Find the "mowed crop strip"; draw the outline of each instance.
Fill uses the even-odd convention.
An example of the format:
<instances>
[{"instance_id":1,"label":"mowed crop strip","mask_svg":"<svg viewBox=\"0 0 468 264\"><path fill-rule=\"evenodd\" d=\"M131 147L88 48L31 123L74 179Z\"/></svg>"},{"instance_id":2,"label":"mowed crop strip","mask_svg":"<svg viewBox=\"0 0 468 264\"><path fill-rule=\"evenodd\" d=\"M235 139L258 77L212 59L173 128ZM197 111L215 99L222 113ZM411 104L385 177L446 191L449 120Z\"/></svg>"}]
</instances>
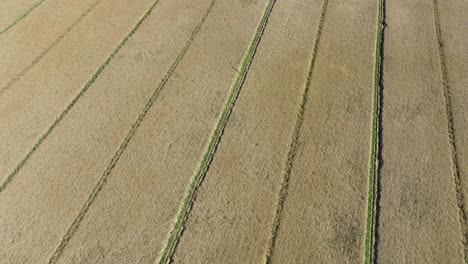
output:
<instances>
[{"instance_id":1,"label":"mowed crop strip","mask_svg":"<svg viewBox=\"0 0 468 264\"><path fill-rule=\"evenodd\" d=\"M385 30L384 76L385 88L383 92L385 100L385 109L382 113L383 144L382 153L383 162L380 177L381 181L379 223L379 241L376 259L379 263L392 262L396 259L406 263L463 263L463 232L460 219L458 202L454 179L452 152L448 130L446 105L436 30L434 19L433 2L424 0L411 2L399 1L386 1L386 20L389 26Z\"/></svg>"},{"instance_id":2,"label":"mowed crop strip","mask_svg":"<svg viewBox=\"0 0 468 264\"><path fill-rule=\"evenodd\" d=\"M30 157L48 136L75 104L94 82L106 67L120 49L134 33L142 22L149 14L160 0L155 0L133 27L104 60L91 77L85 84L65 107L64 109L55 116L49 112L30 112L27 106L35 107L39 104L49 100L58 104L66 104L62 101L68 101L68 98L62 98L64 90L70 94L77 89L73 85L60 90L62 82L56 81L57 94L49 96L51 87L49 86L47 91L40 91L34 90L28 93L28 88L22 89L26 82L29 85L38 81L35 73L30 72L31 78L23 78L24 82L18 82L15 90L3 95L0 100L5 103L0 107L4 111L0 117L1 120L12 125L0 134L1 138L12 145L0 150L10 154L5 156L4 160L2 159L2 167L4 175L0 175L0 194L24 165ZM18 146L18 141L15 145L11 138L23 136L22 146ZM66 50L63 54L58 54L57 58L51 58L52 62L58 61L62 61L62 57L69 54ZM135 11L144 6L145 2L140 5L134 5ZM11 172L6 174L15 161L18 162L16 166L12 168ZM21 148L29 149L25 154L20 152ZM71 62L75 67L79 67L78 62ZM34 143L31 142L36 134L38 137ZM39 76L39 78L50 78L54 76ZM15 104L21 104L19 107L23 111L18 111L18 105L15 108ZM46 124L48 118L52 119L52 123ZM129 14L129 20L133 20L131 14ZM43 69L35 67L39 72ZM21 128L23 133L17 133ZM10 107L17 111L11 111L9 107ZM80 77L88 76L87 73ZM38 120L42 121L38 126ZM124 8L125 4L119 7ZM118 7L114 9L118 11ZM58 106L54 107L58 110ZM38 97L31 97L34 95Z\"/></svg>"},{"instance_id":3,"label":"mowed crop strip","mask_svg":"<svg viewBox=\"0 0 468 264\"><path fill-rule=\"evenodd\" d=\"M384 40L385 18L385 0L378 0L377 28L375 52L374 85L372 115L372 124L370 153L369 177L367 219L364 262L367 264L375 263L378 239L379 202L380 188L380 175L382 139L381 136L382 131L381 122L382 124L381 116L383 101L382 93L383 87L383 56Z\"/></svg>"},{"instance_id":4,"label":"mowed crop strip","mask_svg":"<svg viewBox=\"0 0 468 264\"><path fill-rule=\"evenodd\" d=\"M195 28L186 44L183 48L170 68L154 91L140 114L121 144L103 173L99 179L98 183L94 187L90 195L72 224L65 235L62 239L60 245L57 247L49 261L51 264L56 262L66 245L75 232L82 220L84 216L107 180L108 177L128 145L141 123L156 100L161 90L164 87L176 68L190 46L194 38L200 29L206 18L210 12L216 0L212 0L207 10L200 21Z\"/></svg>"},{"instance_id":5,"label":"mowed crop strip","mask_svg":"<svg viewBox=\"0 0 468 264\"><path fill-rule=\"evenodd\" d=\"M231 66L240 64L254 34L265 6L266 2L246 6L239 3L216 2L183 58L179 62L177 68L138 128L96 196L58 258L51 260L60 263L68 263L84 255L90 255L87 261L99 263L108 258L114 263L145 262L156 261L162 249L161 241L165 241L171 229L179 207L195 167L199 163L229 93L231 85L237 74ZM136 65L131 64L136 43L131 40L137 36L146 45L141 50L148 50L151 46L148 40L167 45L171 43L153 37L161 35L151 31L161 14L168 14L162 21L164 25L155 27L167 38L172 34L163 30L181 14L167 12L172 9L186 12L193 9L192 3L184 1L162 1L155 16L150 16L152 22L143 23L141 27L116 56L119 60L114 60L96 81L93 86L77 103L38 152L22 170L22 180L13 181L3 194L13 200L18 200L12 195L25 181L30 168L43 167L47 162L47 157L41 154L61 144L63 139L80 142L89 129L93 134L85 137L98 137L96 142L110 140L114 143L113 136L100 138L98 121L103 120L106 134L111 133L105 120L106 113L96 113L98 120L82 115L99 109L99 99L91 105L89 101L108 93L98 91L111 89L115 85L119 86L121 95L113 98L122 106L107 110L113 104L111 100L101 99L108 116L113 110L119 117L109 116L120 135L121 131L118 125L119 118L124 118L125 125L130 116L120 111L132 91L124 88L130 84L119 85L118 68L130 63L133 70ZM94 165L84 173L57 166L47 170L51 175L40 176L43 182L47 176L50 185L67 185L80 186L75 193L68 194L59 189L51 192L69 202L67 208L54 203L54 212L66 215L60 219L53 216L47 217L49 223L57 225L52 235L65 234L89 196L103 170ZM73 159L76 163L81 163L80 152L67 154L67 145L59 149L66 159ZM146 79L153 76L142 67L135 75L124 76L123 80L131 76L134 82L143 72ZM104 151L90 147L89 155L100 157L98 161L102 165ZM153 67L156 58L143 59L146 67ZM208 1L201 0L195 9L207 9ZM31 235L49 237L49 234L41 234L41 230L32 230ZM94 125L84 130L79 127L90 121ZM244 22L244 27L227 30ZM197 17L191 14L189 18L192 24ZM104 254L93 254L98 247ZM40 210L32 210L31 215L40 214ZM146 85L136 90L147 89L148 84L141 82ZM51 176L59 173L64 176L57 178ZM121 60L122 51L128 61ZM206 65L216 66L207 71ZM40 207L43 202L39 201L34 207ZM156 46L154 54L161 54ZM125 252L125 260L118 257ZM38 190L45 196L47 190ZM81 247L84 238L86 247ZM222 24L219 18L226 18ZM83 180L81 174L87 174ZM124 225L126 232L120 229ZM165 51L171 46L164 46ZM120 142L113 149L119 148ZM116 83L111 81L117 77ZM212 71L218 72L213 76Z\"/></svg>"},{"instance_id":6,"label":"mowed crop strip","mask_svg":"<svg viewBox=\"0 0 468 264\"><path fill-rule=\"evenodd\" d=\"M207 171L222 135L225 127L241 88L244 82L252 60L255 54L256 50L268 21L268 19L276 0L269 0L269 1L259 23L252 41L248 48L240 66L239 73L235 80L214 131L208 144L208 146L195 176L191 182L187 193L184 199L175 224L171 232L167 243L162 253L161 259L159 261L160 264L165 264L170 261L175 248L177 244L191 210L193 201L195 197L197 189L200 185Z\"/></svg>"},{"instance_id":7,"label":"mowed crop strip","mask_svg":"<svg viewBox=\"0 0 468 264\"><path fill-rule=\"evenodd\" d=\"M149 112L132 140L116 165L106 183L90 208L79 228L66 247L59 262L66 263L76 255L93 249L93 245L103 245L103 240L109 250L122 247L139 249L128 253L136 261L157 261L159 253L163 251L161 241L166 240L168 233L173 229L173 223L187 187L190 183L193 170L203 157L206 146L210 141L210 137L221 115L231 91L232 80L240 73L231 69L232 63L240 63L255 32L265 6L266 2L245 6L238 3L216 2L213 7L198 35L177 68L173 78L168 81L167 86L161 93L158 101ZM139 234L137 240L129 244L119 239L118 232L112 232L113 227L101 229L100 226L106 226L110 218L122 225L128 225L126 232L130 235ZM238 23L245 23L245 27L230 31L224 30ZM150 242L142 249L140 241L149 235ZM207 105L206 96L213 96L214 100ZM80 247L83 240L87 241L87 248ZM217 65L206 72L206 65ZM137 173L145 176L134 179L133 175ZM202 59L203 63L198 63L195 68L192 63ZM95 256L94 260L99 263L101 256ZM220 16L226 18L223 23L219 23ZM133 166L136 160L142 166ZM218 71L217 75L211 75L212 71ZM109 217L103 217L102 211ZM134 193L135 187L140 192ZM164 109L172 109L169 113ZM90 233L94 237L89 240ZM132 208L129 213L128 207ZM164 192L171 189L169 193Z\"/></svg>"},{"instance_id":8,"label":"mowed crop strip","mask_svg":"<svg viewBox=\"0 0 468 264\"><path fill-rule=\"evenodd\" d=\"M277 0L272 11L239 95L209 168L200 187L198 188L191 212L173 257L173 263L208 263L214 261L221 263L261 263L265 261L265 252L271 232L271 223L274 216L277 194L281 181L291 137L293 133L298 110L307 78L321 12L322 3L313 2ZM282 16L286 13L295 16Z\"/></svg>"},{"instance_id":9,"label":"mowed crop strip","mask_svg":"<svg viewBox=\"0 0 468 264\"><path fill-rule=\"evenodd\" d=\"M465 0L371 0L336 1L332 0L80 0L4 0L0 9L0 237L0 264L137 263L340 263L428 263L468 263L468 132L468 77L468 38Z\"/></svg>"},{"instance_id":10,"label":"mowed crop strip","mask_svg":"<svg viewBox=\"0 0 468 264\"><path fill-rule=\"evenodd\" d=\"M170 22L182 14L178 12L167 12L172 9L183 10L188 6L181 1L166 2L152 16L148 15L148 22L141 26L116 55L118 59L109 65L99 78L93 83L93 87L80 99L46 142L21 172L17 181L7 188L2 197L2 216L15 218L13 209L6 211L9 199L16 201L16 206L29 206L19 197L15 197L23 184L32 181L42 182L51 188L40 188L37 192L28 194L36 198L51 193L61 196L63 201L68 201L65 207L58 205L54 211L64 213L70 217L68 210L73 208L78 212L80 207L86 200L84 195L88 195L102 170L109 161L123 139L142 109L147 110L145 103L150 97L153 103L155 95L151 97L158 84L162 79L167 81L168 76L164 76L164 71L172 72L193 39L201 24L196 28L196 23L201 17L205 18L211 7L205 12L209 1L201 0L200 7L190 10L190 17L175 23ZM18 223L17 230L46 241L50 238L48 233L56 234L62 232L64 224L69 225L62 214L61 219L57 219L51 214L47 217L52 229L45 233L36 228L26 230L22 229L34 223L37 213L41 214L41 208L48 200L36 199L36 204L32 206L29 217ZM0 253L13 255L10 260L14 262L14 255L21 257L20 251L13 248L22 243L36 248L55 246L55 243L43 243L39 246L32 246L35 241L20 241L1 248ZM137 46L148 52L146 61L133 60ZM48 173L35 175L34 169L41 171L41 167L48 158L56 159L58 163L46 165ZM60 186L73 186L75 179L80 179L74 193L60 193ZM156 35L174 39L177 43L173 44L150 37ZM86 142L86 147L75 149L72 142ZM62 158L74 165L64 167L59 164ZM83 166L83 160L94 165L80 170L76 168ZM12 230L1 230L5 237L12 235ZM45 156L41 153L48 153L51 149L58 154ZM181 30L194 27L193 33ZM137 90L127 89L131 85L136 85ZM157 64L151 63L156 60L164 61ZM157 51L161 49L167 50L162 54ZM137 72L128 71L128 66ZM52 252L45 252L47 258ZM171 30L165 30L171 24ZM59 221L55 226L53 221ZM175 60L173 67L170 63Z\"/></svg>"}]
</instances>

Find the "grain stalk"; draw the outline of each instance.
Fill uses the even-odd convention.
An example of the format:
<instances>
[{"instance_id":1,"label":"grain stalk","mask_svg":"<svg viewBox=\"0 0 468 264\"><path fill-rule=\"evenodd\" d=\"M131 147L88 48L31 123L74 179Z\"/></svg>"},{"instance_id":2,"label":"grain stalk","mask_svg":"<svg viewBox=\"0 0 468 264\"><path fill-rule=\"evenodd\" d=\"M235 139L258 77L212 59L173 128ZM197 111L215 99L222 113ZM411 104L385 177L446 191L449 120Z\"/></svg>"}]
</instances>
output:
<instances>
[{"instance_id":1,"label":"grain stalk","mask_svg":"<svg viewBox=\"0 0 468 264\"><path fill-rule=\"evenodd\" d=\"M458 154L455 136L455 130L453 116L453 111L451 89L449 83L445 56L443 39L440 21L440 17L438 5L438 0L433 0L433 5L435 28L439 54L440 66L445 101L447 124L448 134L450 146L454 180L458 211L460 225L462 230L461 239L463 246L464 261L468 264L468 237L467 214L465 210L464 199L464 195L461 184L462 180L462 176L460 172L460 167L458 158Z\"/></svg>"},{"instance_id":2,"label":"grain stalk","mask_svg":"<svg viewBox=\"0 0 468 264\"><path fill-rule=\"evenodd\" d=\"M112 52L109 56L99 67L93 76L87 82L73 99L66 107L59 116L58 115L52 123L39 138L35 144L27 153L14 169L7 177L5 181L0 185L0 193L4 190L17 174L26 163L33 153L35 152L48 136L67 114L95 81L108 65L118 52L134 34L142 23L149 15L160 0L155 0L149 8L143 15L128 34L118 45Z\"/></svg>"},{"instance_id":3,"label":"grain stalk","mask_svg":"<svg viewBox=\"0 0 468 264\"><path fill-rule=\"evenodd\" d=\"M4 28L0 30L0 35L1 35L13 27L19 22L26 17L35 9L42 4L45 0L41 0L37 2L32 6L24 12L17 18L11 23Z\"/></svg>"},{"instance_id":4,"label":"grain stalk","mask_svg":"<svg viewBox=\"0 0 468 264\"><path fill-rule=\"evenodd\" d=\"M0 88L0 96L14 84L18 81L43 58L48 54L50 50L56 46L75 26L79 24L81 20L89 14L102 0L96 0L93 4L84 11L63 33L46 48L27 66L21 70L21 72L11 79L4 87Z\"/></svg>"},{"instance_id":5,"label":"grain stalk","mask_svg":"<svg viewBox=\"0 0 468 264\"><path fill-rule=\"evenodd\" d=\"M382 144L381 139L381 123L383 76L383 48L385 22L385 0L378 0L377 30L376 37L375 55L374 76L374 82L373 97L371 138L368 192L367 215L364 262L367 264L376 263L376 253L378 234L377 230L378 226L379 208L378 202L380 198L379 185L380 187L381 148Z\"/></svg>"},{"instance_id":6,"label":"grain stalk","mask_svg":"<svg viewBox=\"0 0 468 264\"><path fill-rule=\"evenodd\" d=\"M313 48L312 56L308 71L308 75L304 85L304 90L302 94L301 102L298 109L296 121L291 142L287 156L286 164L280 191L278 197L270 239L268 245L267 254L265 259L265 263L270 264L274 254L278 232L280 227L281 219L285 200L288 194L290 176L297 148L300 131L303 123L304 117L303 117L309 93L313 72L318 51L319 44L326 12L328 4L328 0L324 0L323 3L318 25Z\"/></svg>"},{"instance_id":7,"label":"grain stalk","mask_svg":"<svg viewBox=\"0 0 468 264\"><path fill-rule=\"evenodd\" d=\"M192 32L188 40L167 72L148 100L146 104L124 139L119 148L115 153L105 170L94 187L87 200L82 207L76 218L63 237L59 245L50 258L48 263L51 264L56 263L69 241L78 229L87 212L104 186L110 174L127 147L133 137L158 97L159 94L166 84L185 55L205 21L211 11L216 0L212 0L204 14ZM146 13L144 17L146 18L159 0L157 0Z\"/></svg>"},{"instance_id":8,"label":"grain stalk","mask_svg":"<svg viewBox=\"0 0 468 264\"><path fill-rule=\"evenodd\" d=\"M204 155L197 171L191 182L187 193L178 212L177 218L166 244L161 254L158 264L165 264L170 262L174 253L183 231L191 210L197 190L206 174L223 133L226 125L242 86L246 77L257 48L267 24L269 16L272 10L276 0L269 0L269 1L263 13L255 34L242 61L238 76L235 80L216 126Z\"/></svg>"}]
</instances>

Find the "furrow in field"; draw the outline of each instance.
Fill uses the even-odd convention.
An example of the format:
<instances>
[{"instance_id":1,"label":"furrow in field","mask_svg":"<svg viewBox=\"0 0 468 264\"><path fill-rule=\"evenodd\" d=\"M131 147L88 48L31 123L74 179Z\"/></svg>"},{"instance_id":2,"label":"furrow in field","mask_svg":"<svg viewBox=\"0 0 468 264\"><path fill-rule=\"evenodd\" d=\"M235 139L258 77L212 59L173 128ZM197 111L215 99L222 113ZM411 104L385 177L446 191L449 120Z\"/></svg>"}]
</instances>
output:
<instances>
[{"instance_id":1,"label":"furrow in field","mask_svg":"<svg viewBox=\"0 0 468 264\"><path fill-rule=\"evenodd\" d=\"M464 253L465 263L468 263L468 241L467 208L468 183L466 180L468 169L468 133L466 133L468 126L468 86L468 37L465 30L468 26L468 19L466 15L468 11L468 3L465 1L441 1L433 0L433 6L438 45L443 87L446 105L449 138L451 146L454 178L462 232L462 241L464 245Z\"/></svg>"},{"instance_id":2,"label":"furrow in field","mask_svg":"<svg viewBox=\"0 0 468 264\"><path fill-rule=\"evenodd\" d=\"M85 215L101 190L110 174L131 140L157 98L160 92L164 87L170 78L187 51L210 12L216 0L211 0L210 5L195 28L185 45L151 96L140 114L125 137L119 148L114 155L88 197L87 201L85 202L77 216L69 228L51 257L48 263L56 263L67 244L78 228Z\"/></svg>"},{"instance_id":3,"label":"furrow in field","mask_svg":"<svg viewBox=\"0 0 468 264\"><path fill-rule=\"evenodd\" d=\"M385 18L385 0L378 0L378 5L376 27L376 41L375 52L374 75L374 86L372 108L372 126L370 147L369 180L368 187L367 216L364 263L369 264L376 263L376 256L378 248L378 239L380 208L381 174L381 170L383 162L382 157L382 122L383 100L382 92L383 90L383 54L384 40Z\"/></svg>"},{"instance_id":4,"label":"furrow in field","mask_svg":"<svg viewBox=\"0 0 468 264\"><path fill-rule=\"evenodd\" d=\"M69 33L101 0L93 0L77 1L67 0L63 1L55 0L49 0L35 12L26 18L24 22L0 37L0 56L2 59L0 62L0 74L2 77L0 80L0 96L23 76Z\"/></svg>"},{"instance_id":5,"label":"furrow in field","mask_svg":"<svg viewBox=\"0 0 468 264\"><path fill-rule=\"evenodd\" d=\"M196 23L202 18L202 22L211 7L208 0L200 0L193 2L179 0L161 2L147 17L135 33L115 56L113 62L93 84L92 88L81 99L50 135L48 139L19 173L18 177L0 196L0 232L2 236L0 240L0 259L8 263L20 263L55 262L78 225L87 209L104 183L107 176L125 149L135 131L171 74L180 61L201 25ZM96 262L89 260L93 256L83 256L72 261ZM99 248L89 254L106 254Z\"/></svg>"},{"instance_id":6,"label":"furrow in field","mask_svg":"<svg viewBox=\"0 0 468 264\"><path fill-rule=\"evenodd\" d=\"M120 1L104 0L74 29L55 48L21 79L0 96L0 123L5 124L0 133L0 191L1 193L13 178L50 133L98 77L118 51L135 31L145 17L158 1L147 0L139 1L122 0Z\"/></svg>"},{"instance_id":7,"label":"furrow in field","mask_svg":"<svg viewBox=\"0 0 468 264\"><path fill-rule=\"evenodd\" d=\"M287 1L278 0L275 5L245 82L214 158L206 174L206 178L196 194L196 200L174 257L174 263L259 263L264 261L271 232L271 223L274 217L277 195L282 178L290 140L293 134L297 112L297 108L300 104L314 47L317 26L319 22L321 7L321 2Z\"/></svg>"},{"instance_id":8,"label":"furrow in field","mask_svg":"<svg viewBox=\"0 0 468 264\"><path fill-rule=\"evenodd\" d=\"M4 253L30 256L26 248L40 250L50 257L54 248L60 247L60 256L51 262L64 263L149 263L156 261L161 255L189 185L220 117L234 79L238 73L238 68L254 34L267 1L257 2L220 1L215 3L197 35L155 101L129 142L125 138L140 110L144 108L150 94L136 100L133 95L139 84L154 90L159 82L146 80L155 72L146 72L146 68L161 64L166 59L148 58L140 69L126 68L106 77L119 61L119 54L83 97L56 128L2 194L0 208L2 233L7 234L5 241L15 241L15 248L6 242L0 249L11 249ZM161 32L142 32L142 37L163 43L168 46L151 48L155 42L146 41L139 53L150 49L154 55L166 55L168 48L181 41L172 37L177 31L186 32L187 26L182 25L172 28L171 23L180 23L182 17L193 19L194 27L202 15L189 14L190 9L208 8L208 2L181 1L162 1L155 10L160 10L155 16L170 16L167 22L158 27ZM123 139L125 150L114 163L112 170L100 183L100 177ZM128 114L127 105L135 101L141 102L139 110L133 115ZM61 240L72 224L73 229L64 246L60 246ZM110 98L105 94L111 94L114 86L120 87L121 93ZM137 47L129 41L122 50L129 52ZM158 25L157 20L142 24L150 28ZM132 58L139 61L145 58L131 53ZM17 240L16 233L23 233L24 239ZM136 73L129 82L125 81L132 72ZM20 219L16 225L10 225L15 219ZM127 65L129 61L122 61L118 65ZM95 100L93 104L84 104L88 100ZM27 189L26 194L18 195L21 191ZM144 72L146 77L140 80L140 75ZM32 182L38 186L30 190ZM17 253L17 247L24 250ZM114 106L106 111L106 106Z\"/></svg>"},{"instance_id":9,"label":"furrow in field","mask_svg":"<svg viewBox=\"0 0 468 264\"><path fill-rule=\"evenodd\" d=\"M200 186L212 161L225 128L241 89L243 85L258 46L260 42L275 2L275 0L269 0L267 5L262 15L254 36L240 65L239 73L234 82L218 121L209 141L208 146L204 154L196 173L191 182L188 190L185 196L180 209L177 215L177 219L170 234L167 242L162 252L162 255L159 261L160 264L171 263L174 251L178 244L181 235L184 229L192 208L195 197Z\"/></svg>"},{"instance_id":10,"label":"furrow in field","mask_svg":"<svg viewBox=\"0 0 468 264\"><path fill-rule=\"evenodd\" d=\"M437 41L437 30L434 23L433 1L429 0L408 1L398 1L387 1L387 17L388 25L385 31L385 63L384 67L385 85L383 92L385 99L385 110L382 115L383 142L382 155L384 162L381 171L381 194L379 236L377 259L378 263L394 263L396 258L400 263L463 263L463 248L452 159L451 138L446 128L450 126L447 121L446 101L444 95L444 78L441 72L440 59Z\"/></svg>"},{"instance_id":11,"label":"furrow in field","mask_svg":"<svg viewBox=\"0 0 468 264\"><path fill-rule=\"evenodd\" d=\"M328 0L324 0L320 17L313 50L312 58L310 61L309 69L307 79L304 86L304 90L299 108L292 138L287 157L286 165L284 171L275 212L272 229L265 261L268 264L272 262L272 258L275 251L278 232L281 223L281 219L284 207L284 202L288 194L289 188L289 184L293 162L297 151L298 139L299 135L304 119L304 113L308 97L309 97L310 85L312 78L322 30L328 4Z\"/></svg>"},{"instance_id":12,"label":"furrow in field","mask_svg":"<svg viewBox=\"0 0 468 264\"><path fill-rule=\"evenodd\" d=\"M378 1L355 0L350 2L341 2L329 1L310 83L310 92L304 112L302 125L298 135L297 150L292 161L287 194L284 201L274 249L268 263L360 263L364 260L366 225L366 202L368 189L370 149L374 87L373 82L375 58L376 24L379 7Z\"/></svg>"},{"instance_id":13,"label":"furrow in field","mask_svg":"<svg viewBox=\"0 0 468 264\"><path fill-rule=\"evenodd\" d=\"M6 0L1 3L2 7L0 10L0 35L6 32L13 27L20 21L26 17L46 0Z\"/></svg>"}]
</instances>

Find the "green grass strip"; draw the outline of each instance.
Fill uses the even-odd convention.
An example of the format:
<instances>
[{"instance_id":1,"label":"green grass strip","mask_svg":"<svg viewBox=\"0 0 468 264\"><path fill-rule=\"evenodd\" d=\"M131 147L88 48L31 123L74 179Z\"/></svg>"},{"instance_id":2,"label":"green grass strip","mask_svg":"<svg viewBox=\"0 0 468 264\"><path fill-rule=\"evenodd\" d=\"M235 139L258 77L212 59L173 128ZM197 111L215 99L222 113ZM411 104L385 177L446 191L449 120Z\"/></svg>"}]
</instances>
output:
<instances>
[{"instance_id":1,"label":"green grass strip","mask_svg":"<svg viewBox=\"0 0 468 264\"><path fill-rule=\"evenodd\" d=\"M213 158L218 143L221 137L233 107L246 76L252 60L265 28L271 11L276 0L269 0L269 1L262 15L262 17L252 41L243 59L239 73L232 87L228 98L217 124L196 174L193 178L178 214L177 219L174 225L160 259L158 264L163 264L168 263L172 256L179 240L180 236L190 212L196 192L204 177Z\"/></svg>"},{"instance_id":2,"label":"green grass strip","mask_svg":"<svg viewBox=\"0 0 468 264\"><path fill-rule=\"evenodd\" d=\"M372 117L371 149L370 152L370 164L368 194L367 222L365 242L365 258L364 260L365 264L371 264L373 257L374 221L375 217L374 213L375 211L375 192L376 180L377 158L377 140L378 126L379 99L381 71L380 73L381 65L381 48L383 24L383 0L378 0L378 9L377 24L375 56L374 79L373 104Z\"/></svg>"},{"instance_id":3,"label":"green grass strip","mask_svg":"<svg viewBox=\"0 0 468 264\"><path fill-rule=\"evenodd\" d=\"M159 2L161 0L155 0L153 3L140 19L134 26L128 34L118 45L112 52L106 60L100 65L98 69L92 77L82 88L70 103L66 107L59 116L57 116L50 126L46 130L39 138L35 145L32 147L19 163L14 170L10 173L6 179L0 186L0 194L13 179L20 170L31 156L43 142L58 124L65 116L81 97L85 93L107 66L117 53L133 35L137 30L142 23L150 14L154 8Z\"/></svg>"},{"instance_id":4,"label":"green grass strip","mask_svg":"<svg viewBox=\"0 0 468 264\"><path fill-rule=\"evenodd\" d=\"M44 2L46 0L41 0L37 2L27 10L24 12L10 24L5 27L5 28L0 31L0 35L4 33L14 26L20 21L27 16L36 8Z\"/></svg>"}]
</instances>

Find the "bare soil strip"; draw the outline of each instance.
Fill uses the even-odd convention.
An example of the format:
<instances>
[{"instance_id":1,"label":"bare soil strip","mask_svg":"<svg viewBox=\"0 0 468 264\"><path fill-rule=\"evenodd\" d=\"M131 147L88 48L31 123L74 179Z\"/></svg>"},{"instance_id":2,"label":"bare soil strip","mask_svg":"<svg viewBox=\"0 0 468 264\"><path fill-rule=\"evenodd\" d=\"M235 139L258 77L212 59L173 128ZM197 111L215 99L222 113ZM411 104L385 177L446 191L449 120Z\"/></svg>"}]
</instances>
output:
<instances>
[{"instance_id":1,"label":"bare soil strip","mask_svg":"<svg viewBox=\"0 0 468 264\"><path fill-rule=\"evenodd\" d=\"M384 162L381 173L382 186L379 237L378 263L415 263L463 263L463 247L456 191L453 174L452 148L448 131L446 104L444 93L443 75L441 70L436 29L434 19L433 1L429 0L408 1L398 1L387 1L387 16L388 26L385 31L385 64L384 68L385 84L384 94L385 100L385 109L383 113L383 144L382 155Z\"/></svg>"},{"instance_id":2,"label":"bare soil strip","mask_svg":"<svg viewBox=\"0 0 468 264\"><path fill-rule=\"evenodd\" d=\"M468 133L466 133L468 126L468 92L466 88L468 87L468 80L467 76L468 68L468 39L466 32L468 21L466 17L466 12L468 12L468 3L461 1L441 2L433 0L434 17L438 43L441 71L446 107L448 126L449 139L451 146L454 178L462 232L462 240L464 247L464 253L465 263L468 263L468 247L467 204L466 197L468 190L466 178L468 169Z\"/></svg>"},{"instance_id":3,"label":"bare soil strip","mask_svg":"<svg viewBox=\"0 0 468 264\"><path fill-rule=\"evenodd\" d=\"M274 252L270 263L358 263L364 261L366 224L366 205L368 188L371 132L374 85L373 81L375 61L376 23L379 6L377 1L360 1L342 2L329 1L320 41L307 106L304 111L304 120L298 136L297 151L292 164L288 194L285 200Z\"/></svg>"},{"instance_id":4,"label":"bare soil strip","mask_svg":"<svg viewBox=\"0 0 468 264\"><path fill-rule=\"evenodd\" d=\"M54 0L48 0L44 5L33 14L32 14L19 26L0 37L0 56L2 59L0 62L0 74L2 77L0 80L0 96L31 69L37 63L69 33L101 0L88 0L80 1L68 0L64 1Z\"/></svg>"},{"instance_id":5,"label":"bare soil strip","mask_svg":"<svg viewBox=\"0 0 468 264\"><path fill-rule=\"evenodd\" d=\"M367 210L367 226L366 233L364 262L367 264L376 263L376 255L378 239L378 225L380 205L380 198L381 182L380 175L382 163L381 157L382 141L382 111L383 99L382 95L383 87L383 51L384 39L385 17L385 0L378 0L378 11L376 25L377 25L376 36L374 75L374 88L373 97L372 120L372 124L369 175L369 180Z\"/></svg>"},{"instance_id":6,"label":"bare soil strip","mask_svg":"<svg viewBox=\"0 0 468 264\"><path fill-rule=\"evenodd\" d=\"M46 0L24 0L20 1L16 0L6 0L1 3L2 6L0 14L0 35L1 35L16 25L20 21L26 17L34 10Z\"/></svg>"},{"instance_id":7,"label":"bare soil strip","mask_svg":"<svg viewBox=\"0 0 468 264\"><path fill-rule=\"evenodd\" d=\"M81 99L50 135L24 168L20 171L17 179L1 194L0 215L1 239L0 258L8 263L27 262L35 263L39 260L47 261L55 248L57 254L63 248L76 227L73 219L83 217L83 204L88 204L98 188L93 186L104 184L99 177L110 159L110 164L104 174L109 173L144 116L138 113L149 111L148 100L153 103L161 87L158 83L164 84L174 70L176 64L187 49L199 27L195 27L208 6L208 0L201 0L196 3L178 0L161 2L135 33L115 56L114 60L94 83L92 88ZM14 221L15 225L7 225L8 221ZM55 261L58 254L54 255L50 262ZM30 190L32 184L37 187Z\"/></svg>"},{"instance_id":8,"label":"bare soil strip","mask_svg":"<svg viewBox=\"0 0 468 264\"><path fill-rule=\"evenodd\" d=\"M116 70L115 75L104 77L119 60L119 54L93 86L112 87L129 77L119 78L119 74L136 72L133 79L119 87L123 93L106 99L109 90L96 95L90 92L103 89L90 89L50 135L12 183L2 194L3 200L9 195L8 209L0 205L1 214L9 212L5 223L18 216L19 208L28 207L28 218L19 224L24 228L39 220L47 223L46 232L42 232L42 225L35 225L30 234L33 238L37 236L56 247L79 214L81 219L56 262L63 263L148 263L158 261L175 222L182 202L218 121L243 58L257 27L266 3L219 1L213 7L205 22L165 86L128 143L112 170L103 183L98 180L138 115L129 115L124 109L117 111L129 102L141 102L143 108L151 94L133 99L129 94L135 93L128 87L140 87L134 83L147 66L166 63L166 59L131 57L137 60L144 60L145 64L137 70L132 67ZM187 26L180 25L172 29L170 23L180 23L180 17L197 18L192 22L194 27L207 7L209 2L181 1L163 1L158 5L159 15L166 14L171 16L159 29L163 32L143 32L147 45L138 51L143 52L156 42L166 43L167 47L156 47L149 54L166 54L171 44L187 42L169 37L178 31L186 32ZM13 196L21 189L26 189L29 182L46 183L26 197ZM92 108L83 102L85 98L103 98L100 104L96 102ZM133 52L137 46L129 41L121 51ZM195 16L190 10L202 8L203 12ZM142 24L153 28L158 23L149 21ZM120 102L108 111L99 107L113 106L118 98ZM153 92L158 82L149 82L153 86L145 85ZM52 196L60 200L51 204L47 199ZM91 121L93 128L79 128ZM87 208L85 214L79 213L84 204ZM97 183L101 190L91 191ZM121 125L118 135L112 134ZM50 153L54 151L59 152L51 158ZM129 61L122 61L120 65L127 65ZM138 83L145 84L147 77ZM153 72L148 72L146 76L153 76ZM85 201L93 201L88 207ZM183 12L174 14L174 9ZM162 10L163 2L168 5ZM110 125L106 118L112 118ZM18 213L11 213L14 207ZM34 200L30 206L28 200ZM95 144L104 141L109 143Z\"/></svg>"},{"instance_id":9,"label":"bare soil strip","mask_svg":"<svg viewBox=\"0 0 468 264\"><path fill-rule=\"evenodd\" d=\"M295 121L300 103L314 47L317 27L322 3L298 1L281 1L276 2L242 89L215 155L204 180L197 192L193 208L174 255L174 263L260 263L264 261L275 210L275 202L281 181L290 142L294 129Z\"/></svg>"},{"instance_id":10,"label":"bare soil strip","mask_svg":"<svg viewBox=\"0 0 468 264\"><path fill-rule=\"evenodd\" d=\"M2 192L12 179L49 134L97 78L117 52L135 31L147 12L142 19L142 14L152 9L157 1L148 0L138 1L113 1L109 0L102 3L92 12L62 41L43 59L20 80L0 97L0 123L5 124L4 129L0 130L0 141L2 145L0 149L0 192Z\"/></svg>"}]
</instances>

